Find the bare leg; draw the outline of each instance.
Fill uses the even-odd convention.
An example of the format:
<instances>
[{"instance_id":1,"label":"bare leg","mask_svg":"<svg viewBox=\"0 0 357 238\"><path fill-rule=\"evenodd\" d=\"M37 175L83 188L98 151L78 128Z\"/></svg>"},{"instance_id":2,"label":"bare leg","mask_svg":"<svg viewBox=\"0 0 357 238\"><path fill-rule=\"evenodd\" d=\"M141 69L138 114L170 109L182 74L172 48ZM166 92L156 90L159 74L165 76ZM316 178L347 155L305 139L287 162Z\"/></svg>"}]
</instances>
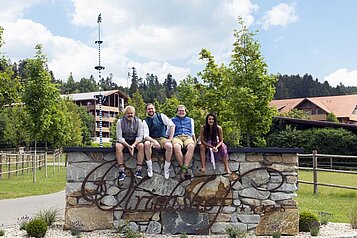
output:
<instances>
[{"instance_id":1,"label":"bare leg","mask_svg":"<svg viewBox=\"0 0 357 238\"><path fill-rule=\"evenodd\" d=\"M152 149L151 142L149 141L145 141L144 145L145 151L146 160L151 160L152 154Z\"/></svg>"},{"instance_id":2,"label":"bare leg","mask_svg":"<svg viewBox=\"0 0 357 238\"><path fill-rule=\"evenodd\" d=\"M230 174L231 172L229 168L228 161L228 156L224 156L222 159L225 167L225 171Z\"/></svg>"},{"instance_id":3,"label":"bare leg","mask_svg":"<svg viewBox=\"0 0 357 238\"><path fill-rule=\"evenodd\" d=\"M173 151L173 147L171 142L166 142L164 143L165 153L165 160L168 162L170 162L172 158Z\"/></svg>"},{"instance_id":4,"label":"bare leg","mask_svg":"<svg viewBox=\"0 0 357 238\"><path fill-rule=\"evenodd\" d=\"M144 144L142 143L138 143L140 144L137 144L136 148L138 152L137 157L137 165L142 165L144 158Z\"/></svg>"},{"instance_id":5,"label":"bare leg","mask_svg":"<svg viewBox=\"0 0 357 238\"><path fill-rule=\"evenodd\" d=\"M120 169L120 167L124 167L124 160L123 151L124 147L123 144L119 143L116 143L116 157L119 167Z\"/></svg>"},{"instance_id":6,"label":"bare leg","mask_svg":"<svg viewBox=\"0 0 357 238\"><path fill-rule=\"evenodd\" d=\"M174 146L173 144L175 156L180 166L184 165L183 164L183 155L181 149L182 149L180 144L179 143L175 143Z\"/></svg>"},{"instance_id":7,"label":"bare leg","mask_svg":"<svg viewBox=\"0 0 357 238\"><path fill-rule=\"evenodd\" d=\"M187 151L185 157L185 165L188 167L193 157L195 146L194 144L188 144L187 147Z\"/></svg>"},{"instance_id":8,"label":"bare leg","mask_svg":"<svg viewBox=\"0 0 357 238\"><path fill-rule=\"evenodd\" d=\"M200 155L201 169L204 174L206 170L206 146L202 144L200 146Z\"/></svg>"}]
</instances>

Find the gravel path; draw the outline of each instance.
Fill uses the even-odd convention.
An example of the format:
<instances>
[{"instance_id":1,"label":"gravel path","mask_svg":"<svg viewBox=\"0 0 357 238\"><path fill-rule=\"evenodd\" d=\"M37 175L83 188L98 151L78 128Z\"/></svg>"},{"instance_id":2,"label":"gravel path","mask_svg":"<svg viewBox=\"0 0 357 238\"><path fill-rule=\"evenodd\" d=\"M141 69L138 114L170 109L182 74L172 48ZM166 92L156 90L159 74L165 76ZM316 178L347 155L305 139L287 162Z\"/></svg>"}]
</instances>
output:
<instances>
[{"instance_id":1,"label":"gravel path","mask_svg":"<svg viewBox=\"0 0 357 238\"><path fill-rule=\"evenodd\" d=\"M341 223L328 223L330 224L321 226L320 233L318 237L322 237L357 238L357 230L353 230L349 224ZM75 237L71 235L70 231L63 231L62 228L63 223L56 224L47 231L45 238L72 238ZM116 238L121 237L115 231L111 230L102 230L104 231L82 232L81 235L82 238ZM25 231L21 231L17 225L1 228L5 230L5 237L21 237L25 238L27 236ZM155 235L145 234L144 238L145 237L150 238L160 238L175 237L179 237L179 235L172 236L160 235ZM210 237L215 238L226 238L226 235L204 236L194 236L189 235L188 237L201 238L206 238ZM307 237L311 237L309 233L302 233L293 237L303 238ZM264 238L270 236L259 236L259 238ZM258 236L250 235L246 237L256 237Z\"/></svg>"}]
</instances>

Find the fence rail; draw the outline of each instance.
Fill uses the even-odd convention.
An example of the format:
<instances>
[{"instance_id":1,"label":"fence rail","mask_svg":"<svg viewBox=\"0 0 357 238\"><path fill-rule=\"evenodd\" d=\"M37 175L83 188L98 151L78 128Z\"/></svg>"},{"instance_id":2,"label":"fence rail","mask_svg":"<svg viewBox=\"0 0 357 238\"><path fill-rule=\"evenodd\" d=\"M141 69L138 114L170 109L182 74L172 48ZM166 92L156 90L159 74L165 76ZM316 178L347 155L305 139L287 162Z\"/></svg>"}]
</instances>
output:
<instances>
[{"instance_id":1,"label":"fence rail","mask_svg":"<svg viewBox=\"0 0 357 238\"><path fill-rule=\"evenodd\" d=\"M17 153L9 151L0 151L0 181L7 175L8 180L13 176L24 175L25 171L27 173L33 172L33 181L36 182L36 174L37 170L41 170L44 169L45 173L45 177L48 177L48 172L47 168L48 164L48 153L53 153L53 161L52 159L53 167L53 173L55 172L55 168L57 164L58 170L61 163L61 150L57 149L52 152L47 152L41 151L36 153L19 151Z\"/></svg>"},{"instance_id":2,"label":"fence rail","mask_svg":"<svg viewBox=\"0 0 357 238\"><path fill-rule=\"evenodd\" d=\"M357 187L353 186L341 185L325 183L318 182L318 171L329 172L348 174L357 174L357 171L331 169L334 167L333 159L356 159L357 161L357 156L341 155L318 154L316 150L314 150L312 154L298 154L299 158L312 158L312 168L310 167L298 167L299 170L309 170L313 172L313 179L312 183L311 181L298 180L298 183L307 184L312 184L314 189L313 193L316 194L318 191L318 186L322 186L339 188L357 190ZM322 168L318 168L319 163L318 162L318 158L323 159L329 158L330 169ZM346 167L344 168L353 169L357 169L354 167ZM322 165L326 165L323 162Z\"/></svg>"}]
</instances>

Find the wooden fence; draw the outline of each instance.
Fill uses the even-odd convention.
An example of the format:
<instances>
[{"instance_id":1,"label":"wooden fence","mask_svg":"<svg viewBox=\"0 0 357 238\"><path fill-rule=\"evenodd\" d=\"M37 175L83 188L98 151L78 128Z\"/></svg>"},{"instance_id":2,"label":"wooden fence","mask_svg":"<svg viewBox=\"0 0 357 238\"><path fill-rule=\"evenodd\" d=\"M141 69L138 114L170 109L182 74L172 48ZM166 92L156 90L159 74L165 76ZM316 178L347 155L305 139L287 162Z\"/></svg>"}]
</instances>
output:
<instances>
[{"instance_id":1,"label":"wooden fence","mask_svg":"<svg viewBox=\"0 0 357 238\"><path fill-rule=\"evenodd\" d=\"M330 164L330 168L333 168L333 159L356 159L357 161L357 156L335 155L322 154L318 154L316 150L314 150L312 154L298 154L299 158L311 158L312 160L312 167L299 167L299 170L307 170L312 171L313 175L313 180L311 183L310 181L298 180L298 183L308 184L312 184L313 186L313 191L315 195L318 191L318 186L323 186L340 188L347 189L357 190L357 187L351 186L332 184L318 182L318 171L330 172L348 174L357 174L357 171L345 170L328 169L324 168L318 168L318 159L328 160L329 164ZM352 167L351 167L348 169L356 169ZM321 164L325 164L327 163L323 163Z\"/></svg>"},{"instance_id":2,"label":"wooden fence","mask_svg":"<svg viewBox=\"0 0 357 238\"><path fill-rule=\"evenodd\" d=\"M0 151L0 182L6 175L9 180L13 176L25 175L23 174L33 172L33 182L36 182L36 176L37 170L41 170L44 169L45 177L48 177L48 168L47 170L48 162L48 154L53 152L52 166L53 164L53 173L55 173L56 165L57 167L58 171L61 165L61 150L57 149L52 152L44 152L42 151L34 153L32 152L23 152L21 151L16 153L14 152Z\"/></svg>"}]
</instances>

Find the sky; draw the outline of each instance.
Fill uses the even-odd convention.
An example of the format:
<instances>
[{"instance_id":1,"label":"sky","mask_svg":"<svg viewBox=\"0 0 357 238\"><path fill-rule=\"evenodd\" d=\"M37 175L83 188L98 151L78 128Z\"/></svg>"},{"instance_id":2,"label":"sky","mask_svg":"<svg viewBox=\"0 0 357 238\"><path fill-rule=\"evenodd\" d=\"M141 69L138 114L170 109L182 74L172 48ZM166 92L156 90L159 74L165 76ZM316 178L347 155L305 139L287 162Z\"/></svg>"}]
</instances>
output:
<instances>
[{"instance_id":1,"label":"sky","mask_svg":"<svg viewBox=\"0 0 357 238\"><path fill-rule=\"evenodd\" d=\"M93 68L99 64L98 49L98 25L97 20L100 13L102 17L100 27L101 41L101 65L105 67L102 73L102 78L113 74L113 81L122 86L128 86L128 74L134 66L139 76L144 78L147 73L156 75L162 83L169 72L178 82L189 75L194 76L204 69L205 64L199 58L199 53L204 47L213 54L217 63L229 63L234 39L233 30L239 30L238 17L239 15L252 32L257 31L255 38L261 46L261 52L268 66L268 72L272 74L303 75L307 73L321 82L328 81L332 87L342 83L346 86L357 86L357 24L355 18L357 7L357 0L300 0L290 1L266 0L110 0L0 0L0 26L4 27L4 36L5 44L0 50L5 55L13 62L34 57L36 44L43 44L43 52L47 55L49 69L53 71L55 78L66 81L71 72L76 81L91 75L98 79L98 71Z\"/></svg>"}]
</instances>

